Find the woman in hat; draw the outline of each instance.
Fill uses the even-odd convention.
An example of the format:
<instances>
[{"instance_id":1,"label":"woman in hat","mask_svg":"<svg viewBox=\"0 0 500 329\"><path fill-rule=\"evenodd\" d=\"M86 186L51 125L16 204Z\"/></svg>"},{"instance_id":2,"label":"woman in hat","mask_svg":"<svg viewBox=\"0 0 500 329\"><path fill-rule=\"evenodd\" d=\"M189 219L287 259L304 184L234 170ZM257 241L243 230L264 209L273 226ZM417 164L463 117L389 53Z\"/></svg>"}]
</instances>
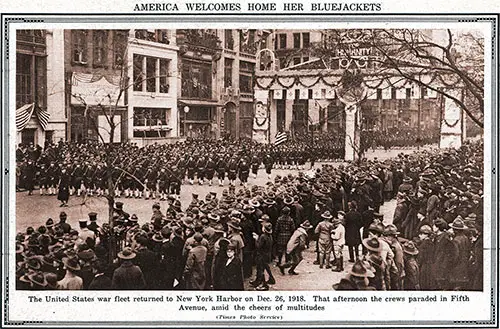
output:
<instances>
[{"instance_id":1,"label":"woman in hat","mask_svg":"<svg viewBox=\"0 0 500 329\"><path fill-rule=\"evenodd\" d=\"M235 253L236 251L236 246L230 243L227 248L226 255L227 255L227 259L223 269L221 272L221 282L224 289L229 291L236 290L244 290L243 282L242 267L241 261L238 258Z\"/></svg>"},{"instance_id":2,"label":"woman in hat","mask_svg":"<svg viewBox=\"0 0 500 329\"><path fill-rule=\"evenodd\" d=\"M62 280L58 281L57 286L58 290L83 290L83 279L76 274L81 268L78 261L77 257L66 257L62 259L64 265L64 269L66 269L66 274Z\"/></svg>"},{"instance_id":3,"label":"woman in hat","mask_svg":"<svg viewBox=\"0 0 500 329\"><path fill-rule=\"evenodd\" d=\"M404 263L405 275L403 279L403 290L420 290L419 277L420 279L420 271L418 263L416 257L419 252L415 245L412 241L408 241L403 245L404 257Z\"/></svg>"},{"instance_id":4,"label":"woman in hat","mask_svg":"<svg viewBox=\"0 0 500 329\"><path fill-rule=\"evenodd\" d=\"M354 263L346 277L341 279L339 283L333 286L334 290L375 290L375 288L369 286L369 278L374 277L374 273L367 268L360 259Z\"/></svg>"},{"instance_id":5,"label":"woman in hat","mask_svg":"<svg viewBox=\"0 0 500 329\"><path fill-rule=\"evenodd\" d=\"M321 215L322 221L316 226L315 231L316 235L318 235L318 242L319 264L319 268L323 268L325 263L327 269L331 268L330 261L330 256L332 248L332 242L331 233L334 226L331 221L333 217L328 210Z\"/></svg>"}]
</instances>

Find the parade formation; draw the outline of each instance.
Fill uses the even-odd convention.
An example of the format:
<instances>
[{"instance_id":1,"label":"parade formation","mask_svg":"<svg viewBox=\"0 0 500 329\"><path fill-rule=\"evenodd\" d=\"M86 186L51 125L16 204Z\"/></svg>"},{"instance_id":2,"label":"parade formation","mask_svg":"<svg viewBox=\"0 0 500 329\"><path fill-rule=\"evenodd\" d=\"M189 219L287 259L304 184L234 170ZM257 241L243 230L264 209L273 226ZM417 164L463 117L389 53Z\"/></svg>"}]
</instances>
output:
<instances>
[{"instance_id":1,"label":"parade formation","mask_svg":"<svg viewBox=\"0 0 500 329\"><path fill-rule=\"evenodd\" d=\"M315 167L314 162L329 160L328 144L307 145L292 141L279 145L264 145L249 141L217 140L189 140L174 144L152 145L141 148L129 143L111 146L95 142L46 144L44 148L21 145L16 152L18 164L18 189L32 198L57 196L63 208L54 209L52 218L33 218L34 224L16 235L16 281L18 289L39 290L148 290L267 290L290 275L299 277L304 270L303 253L309 251L317 254L313 265L324 271L338 272L344 278L328 285L338 290L483 290L483 143L468 142L458 149L422 150L381 161L364 159L354 162L327 162ZM78 218L78 228L68 224L65 208L72 197L114 199L112 221L91 211L86 218ZM154 200L150 218L139 218L127 203L129 198ZM187 185L208 185L209 194L193 193L190 201L180 200L180 191ZM380 213L380 206L395 198L396 206L390 218ZM288 168L292 173L285 175L270 175L278 168ZM266 184L255 184L257 176L266 178ZM110 194L108 181L116 188ZM215 191L215 187L223 189L221 195ZM163 210L159 201L167 200Z\"/></svg>"}]
</instances>

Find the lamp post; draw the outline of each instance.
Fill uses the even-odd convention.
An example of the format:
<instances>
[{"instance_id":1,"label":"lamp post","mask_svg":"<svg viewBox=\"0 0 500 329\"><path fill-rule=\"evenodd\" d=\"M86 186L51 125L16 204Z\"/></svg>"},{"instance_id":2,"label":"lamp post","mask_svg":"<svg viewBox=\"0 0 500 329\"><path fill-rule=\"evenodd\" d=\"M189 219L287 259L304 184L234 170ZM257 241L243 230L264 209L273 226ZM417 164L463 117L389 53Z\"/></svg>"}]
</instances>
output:
<instances>
[{"instance_id":1,"label":"lamp post","mask_svg":"<svg viewBox=\"0 0 500 329\"><path fill-rule=\"evenodd\" d=\"M184 115L184 136L187 137L187 123L186 121L187 117L187 113L188 113L190 109L188 105L184 106L183 110L185 114Z\"/></svg>"}]
</instances>

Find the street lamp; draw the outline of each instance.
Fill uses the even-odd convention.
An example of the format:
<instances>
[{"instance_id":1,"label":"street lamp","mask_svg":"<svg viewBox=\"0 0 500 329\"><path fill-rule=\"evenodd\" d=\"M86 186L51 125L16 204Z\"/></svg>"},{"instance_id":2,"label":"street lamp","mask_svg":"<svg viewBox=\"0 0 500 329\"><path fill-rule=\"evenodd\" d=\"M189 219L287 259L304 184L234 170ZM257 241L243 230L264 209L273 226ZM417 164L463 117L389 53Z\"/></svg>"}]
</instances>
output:
<instances>
[{"instance_id":1,"label":"street lamp","mask_svg":"<svg viewBox=\"0 0 500 329\"><path fill-rule=\"evenodd\" d=\"M186 121L187 117L187 113L188 113L190 109L188 105L184 106L183 110L185 114L184 115L184 136L187 137L187 123Z\"/></svg>"}]
</instances>

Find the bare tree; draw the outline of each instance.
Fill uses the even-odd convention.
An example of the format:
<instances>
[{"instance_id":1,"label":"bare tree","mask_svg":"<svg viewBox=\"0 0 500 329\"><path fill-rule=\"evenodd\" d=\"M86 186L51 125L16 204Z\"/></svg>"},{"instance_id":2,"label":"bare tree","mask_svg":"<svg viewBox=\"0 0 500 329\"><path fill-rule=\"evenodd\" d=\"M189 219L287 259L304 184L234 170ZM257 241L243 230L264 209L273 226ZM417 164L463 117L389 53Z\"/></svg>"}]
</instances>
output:
<instances>
[{"instance_id":1,"label":"bare tree","mask_svg":"<svg viewBox=\"0 0 500 329\"><path fill-rule=\"evenodd\" d=\"M362 30L328 30L324 31L323 41L314 45L314 52L315 56L322 58L329 68L339 68L332 65L336 59L345 58L348 67L343 68L361 71L365 79L373 83L380 79L398 79L409 81L452 100L480 127L484 127L484 37L476 31L444 30L390 29L364 29ZM462 91L457 94L456 89Z\"/></svg>"}]
</instances>

